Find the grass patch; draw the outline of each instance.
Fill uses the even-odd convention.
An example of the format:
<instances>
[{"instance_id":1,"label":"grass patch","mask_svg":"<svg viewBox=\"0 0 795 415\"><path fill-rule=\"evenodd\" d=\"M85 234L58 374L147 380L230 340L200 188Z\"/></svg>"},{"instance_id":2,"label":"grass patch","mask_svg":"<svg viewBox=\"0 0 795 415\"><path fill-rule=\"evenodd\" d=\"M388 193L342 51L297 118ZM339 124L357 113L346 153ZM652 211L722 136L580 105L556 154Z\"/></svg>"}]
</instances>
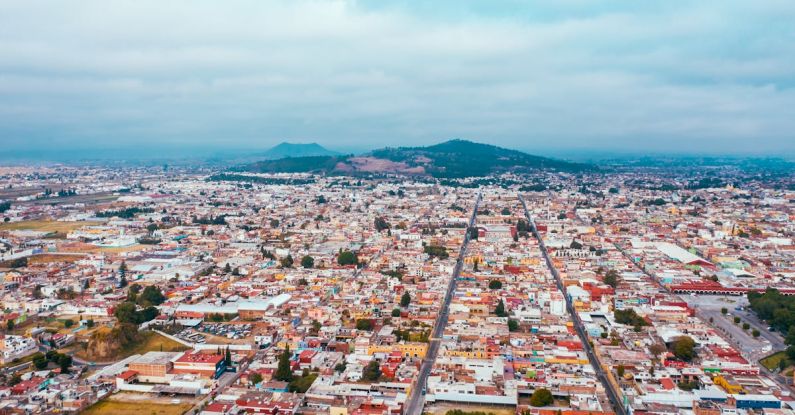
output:
<instances>
[{"instance_id":1,"label":"grass patch","mask_svg":"<svg viewBox=\"0 0 795 415\"><path fill-rule=\"evenodd\" d=\"M104 358L93 356L91 352L83 347L79 347L75 354L79 358L89 361L115 361L120 360L135 354L144 354L150 351L175 352L189 350L187 346L163 336L158 333L150 331L141 332L142 340L133 344L129 347L122 348L116 355Z\"/></svg>"},{"instance_id":2,"label":"grass patch","mask_svg":"<svg viewBox=\"0 0 795 415\"><path fill-rule=\"evenodd\" d=\"M102 400L81 412L82 415L103 415L107 414L118 415L181 415L190 410L193 405L190 403L168 404L161 404L149 402L125 402L106 400Z\"/></svg>"},{"instance_id":3,"label":"grass patch","mask_svg":"<svg viewBox=\"0 0 795 415\"><path fill-rule=\"evenodd\" d=\"M29 230L47 232L52 232L67 233L85 226L89 226L101 224L101 222L91 221L65 221L43 220L32 220L30 221L10 222L0 224L0 230Z\"/></svg>"},{"instance_id":4,"label":"grass patch","mask_svg":"<svg viewBox=\"0 0 795 415\"><path fill-rule=\"evenodd\" d=\"M772 371L778 369L780 366L782 361L785 362L785 368L793 364L788 358L785 351L781 351L761 359L760 362L763 366Z\"/></svg>"}]
</instances>

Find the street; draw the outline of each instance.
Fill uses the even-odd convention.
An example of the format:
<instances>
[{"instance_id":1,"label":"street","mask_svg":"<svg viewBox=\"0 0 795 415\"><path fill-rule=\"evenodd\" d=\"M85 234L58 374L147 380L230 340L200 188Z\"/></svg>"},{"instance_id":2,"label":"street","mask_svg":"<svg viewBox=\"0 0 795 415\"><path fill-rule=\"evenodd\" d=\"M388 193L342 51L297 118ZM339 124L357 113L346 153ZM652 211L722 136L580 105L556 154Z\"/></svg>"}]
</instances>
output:
<instances>
[{"instance_id":1,"label":"street","mask_svg":"<svg viewBox=\"0 0 795 415\"><path fill-rule=\"evenodd\" d=\"M456 285L456 281L459 276L463 266L463 261L469 241L469 234L468 229L474 226L481 197L479 192L462 245L460 249L457 261L442 304L441 311L436 321L432 332L428 350L421 364L417 380L406 402L403 413L407 415L421 415L424 405L424 394L426 387L428 377L436 359L440 345L440 337L443 333L448 320L449 307Z\"/></svg>"}]
</instances>

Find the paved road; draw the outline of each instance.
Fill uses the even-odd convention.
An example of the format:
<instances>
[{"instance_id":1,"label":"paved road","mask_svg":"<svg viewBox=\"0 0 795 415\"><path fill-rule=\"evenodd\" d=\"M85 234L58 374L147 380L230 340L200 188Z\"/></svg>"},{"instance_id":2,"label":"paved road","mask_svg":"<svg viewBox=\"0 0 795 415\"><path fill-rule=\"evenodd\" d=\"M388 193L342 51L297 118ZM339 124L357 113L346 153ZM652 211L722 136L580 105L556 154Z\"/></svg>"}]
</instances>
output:
<instances>
[{"instance_id":1,"label":"paved road","mask_svg":"<svg viewBox=\"0 0 795 415\"><path fill-rule=\"evenodd\" d=\"M530 214L523 197L518 195L524 209L526 218L531 227L532 232L539 244L539 246L548 268L554 277L558 288L563 294L566 301L567 310L572 319L575 328L580 338L590 362L596 374L598 379L603 385L614 410L617 415L627 415L626 411L621 401L620 396L614 388L612 383L608 381L607 377L591 346L583 324L575 310L572 302L570 298L566 293L561 279L549 256L543 240L538 232L534 221Z\"/></svg>"},{"instance_id":2,"label":"paved road","mask_svg":"<svg viewBox=\"0 0 795 415\"><path fill-rule=\"evenodd\" d=\"M469 240L468 228L464 241L460 249L457 261L442 304L441 311L434 325L432 332L428 350L421 364L417 380L406 402L403 413L407 415L421 415L424 405L424 393L427 383L427 379L436 359L440 345L441 337L444 332L448 319L449 307L455 288L457 279L459 276L462 268L466 250ZM474 226L476 218L478 207L481 200L481 194L478 195L469 223L469 228Z\"/></svg>"}]
</instances>

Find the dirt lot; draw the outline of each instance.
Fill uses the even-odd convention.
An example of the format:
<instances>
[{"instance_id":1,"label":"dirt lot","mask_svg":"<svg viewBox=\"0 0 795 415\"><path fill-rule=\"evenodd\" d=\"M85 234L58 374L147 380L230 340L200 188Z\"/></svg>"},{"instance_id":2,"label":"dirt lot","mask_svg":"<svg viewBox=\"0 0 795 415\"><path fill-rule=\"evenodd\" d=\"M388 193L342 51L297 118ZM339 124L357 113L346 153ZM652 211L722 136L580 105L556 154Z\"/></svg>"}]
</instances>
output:
<instances>
[{"instance_id":1,"label":"dirt lot","mask_svg":"<svg viewBox=\"0 0 795 415\"><path fill-rule=\"evenodd\" d=\"M117 415L136 415L140 414L151 415L179 415L183 414L191 408L194 404L193 400L174 398L163 398L154 396L150 394L117 393L99 402L80 413L86 415L104 415L108 414ZM179 399L179 403L172 403L172 399Z\"/></svg>"},{"instance_id":2,"label":"dirt lot","mask_svg":"<svg viewBox=\"0 0 795 415\"><path fill-rule=\"evenodd\" d=\"M486 414L501 415L514 415L515 411L514 407L498 406L468 405L449 403L439 403L435 404L426 404L423 413L433 414L434 415L445 415L447 411L458 409L463 410L468 412L475 411L485 412Z\"/></svg>"},{"instance_id":3,"label":"dirt lot","mask_svg":"<svg viewBox=\"0 0 795 415\"><path fill-rule=\"evenodd\" d=\"M99 225L102 222L82 221L66 221L44 220L32 220L30 221L25 221L4 223L0 224L0 231L7 230L29 230L47 232L52 232L67 233L85 226Z\"/></svg>"}]
</instances>

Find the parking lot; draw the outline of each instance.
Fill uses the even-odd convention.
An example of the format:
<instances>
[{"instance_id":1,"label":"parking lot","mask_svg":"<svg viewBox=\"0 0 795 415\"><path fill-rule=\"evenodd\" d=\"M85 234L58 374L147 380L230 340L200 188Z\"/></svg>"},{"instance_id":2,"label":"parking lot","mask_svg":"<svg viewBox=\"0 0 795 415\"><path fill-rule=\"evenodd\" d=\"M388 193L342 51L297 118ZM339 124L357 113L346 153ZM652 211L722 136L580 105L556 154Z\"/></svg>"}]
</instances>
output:
<instances>
[{"instance_id":1,"label":"parking lot","mask_svg":"<svg viewBox=\"0 0 795 415\"><path fill-rule=\"evenodd\" d=\"M195 343L203 343L207 342L208 337L224 337L230 340L238 340L246 338L251 335L252 328L251 324L210 323L209 323L203 323L195 328L187 328L176 334L178 338Z\"/></svg>"}]
</instances>

